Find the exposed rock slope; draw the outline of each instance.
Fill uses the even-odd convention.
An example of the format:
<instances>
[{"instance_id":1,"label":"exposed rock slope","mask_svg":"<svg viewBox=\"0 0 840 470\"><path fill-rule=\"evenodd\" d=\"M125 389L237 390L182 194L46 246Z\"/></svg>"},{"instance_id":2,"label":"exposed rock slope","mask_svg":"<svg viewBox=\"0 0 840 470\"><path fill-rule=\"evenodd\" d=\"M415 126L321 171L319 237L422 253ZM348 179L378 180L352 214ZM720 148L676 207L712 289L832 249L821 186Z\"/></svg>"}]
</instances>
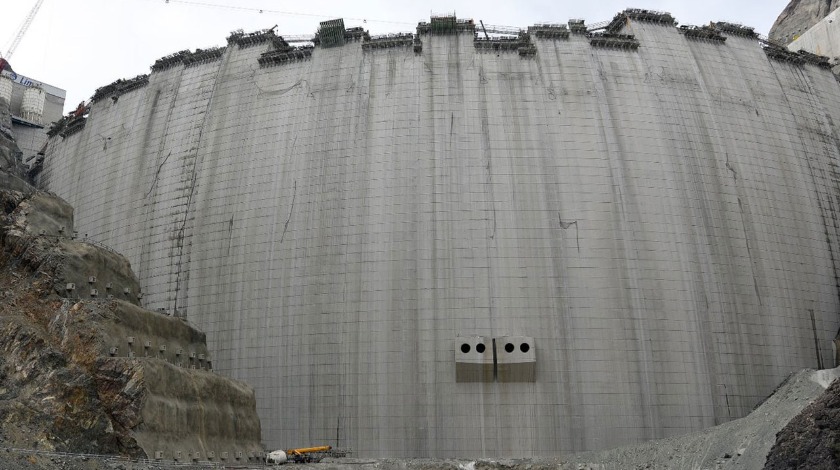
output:
<instances>
[{"instance_id":1,"label":"exposed rock slope","mask_svg":"<svg viewBox=\"0 0 840 470\"><path fill-rule=\"evenodd\" d=\"M55 295L54 284L62 265L58 242L49 238L27 234L26 212L33 209L34 193L26 194L16 191L0 190L0 200L4 209L1 225L0 278L0 357L0 429L6 446L71 452L110 453L141 455L140 449L124 427L116 426L99 398L95 367L98 354L94 340L95 332L76 328L70 335L65 321L72 315L79 324L85 322L86 308ZM61 211L51 211L53 220L62 219Z\"/></svg>"},{"instance_id":2,"label":"exposed rock slope","mask_svg":"<svg viewBox=\"0 0 840 470\"><path fill-rule=\"evenodd\" d=\"M807 407L795 418L788 423L782 431L778 433L776 442L768 455L766 469L771 470L794 469L840 469L840 381L835 381L825 393Z\"/></svg>"},{"instance_id":3,"label":"exposed rock slope","mask_svg":"<svg viewBox=\"0 0 840 470\"><path fill-rule=\"evenodd\" d=\"M8 101L0 97L0 171L4 171L17 176L23 176L24 172L24 167L22 161L22 153L15 141L12 132L11 115Z\"/></svg>"},{"instance_id":4,"label":"exposed rock slope","mask_svg":"<svg viewBox=\"0 0 840 470\"><path fill-rule=\"evenodd\" d=\"M0 172L0 373L0 447L25 448L60 452L109 454L175 461L203 461L256 462L261 457L260 428L253 389L213 373L204 335L181 320L140 308L138 285L126 258L107 249L72 239L72 208L56 197L36 190L12 175Z\"/></svg>"},{"instance_id":5,"label":"exposed rock slope","mask_svg":"<svg viewBox=\"0 0 840 470\"><path fill-rule=\"evenodd\" d=\"M840 0L792 0L782 12L772 27L769 34L770 39L783 44L788 44L793 41L795 37L802 34L828 15L832 11L840 5Z\"/></svg>"}]
</instances>

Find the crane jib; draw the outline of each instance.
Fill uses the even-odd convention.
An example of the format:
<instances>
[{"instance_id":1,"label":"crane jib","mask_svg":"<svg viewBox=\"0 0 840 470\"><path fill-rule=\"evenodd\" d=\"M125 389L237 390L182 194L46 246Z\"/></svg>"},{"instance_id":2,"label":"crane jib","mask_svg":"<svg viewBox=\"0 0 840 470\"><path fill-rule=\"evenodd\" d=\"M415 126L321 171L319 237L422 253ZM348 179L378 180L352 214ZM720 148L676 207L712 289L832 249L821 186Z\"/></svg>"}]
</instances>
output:
<instances>
[{"instance_id":1,"label":"crane jib","mask_svg":"<svg viewBox=\"0 0 840 470\"><path fill-rule=\"evenodd\" d=\"M37 0L36 4L33 7L18 30L11 44L8 48L5 56L6 60L11 58L26 32L34 19L44 0Z\"/></svg>"}]
</instances>

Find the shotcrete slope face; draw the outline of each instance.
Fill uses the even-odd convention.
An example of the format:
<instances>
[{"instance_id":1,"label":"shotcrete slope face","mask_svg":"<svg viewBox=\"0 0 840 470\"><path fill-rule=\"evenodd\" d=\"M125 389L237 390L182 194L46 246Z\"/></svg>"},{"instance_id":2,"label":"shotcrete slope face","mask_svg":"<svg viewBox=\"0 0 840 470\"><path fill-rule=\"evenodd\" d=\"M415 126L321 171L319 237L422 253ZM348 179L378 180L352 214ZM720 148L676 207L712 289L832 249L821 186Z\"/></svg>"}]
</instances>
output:
<instances>
[{"instance_id":1,"label":"shotcrete slope face","mask_svg":"<svg viewBox=\"0 0 840 470\"><path fill-rule=\"evenodd\" d=\"M833 365L831 341L838 328L838 135L840 86L827 69L770 60L755 39L730 35L724 43L687 38L672 26L632 21L622 32L637 35L639 50L594 48L583 34L564 39L533 39L536 55L476 50L472 34L421 35L422 53L407 47L363 51L358 41L334 48L316 47L310 59L261 68L256 60L273 46L266 42L243 48L232 43L218 61L152 72L147 86L94 104L83 131L50 141L41 184L76 206L77 230L126 254L140 276L146 307L182 313L206 332L215 369L256 387L265 444L271 449L323 443L353 449L356 456L538 456L609 447L682 434L744 416L794 369ZM504 369L512 335L531 342L530 356ZM482 356L463 356L463 343L474 353L479 341L487 348Z\"/></svg>"}]
</instances>

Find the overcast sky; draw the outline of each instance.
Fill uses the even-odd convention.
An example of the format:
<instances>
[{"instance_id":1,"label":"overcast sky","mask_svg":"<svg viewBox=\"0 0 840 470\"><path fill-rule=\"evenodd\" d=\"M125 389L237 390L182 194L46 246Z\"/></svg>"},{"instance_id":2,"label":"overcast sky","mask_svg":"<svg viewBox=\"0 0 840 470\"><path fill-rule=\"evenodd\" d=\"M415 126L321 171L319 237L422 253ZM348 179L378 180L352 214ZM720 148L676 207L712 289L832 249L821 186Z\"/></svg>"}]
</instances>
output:
<instances>
[{"instance_id":1,"label":"overcast sky","mask_svg":"<svg viewBox=\"0 0 840 470\"><path fill-rule=\"evenodd\" d=\"M431 13L438 14L455 13L459 17L483 20L485 24L521 27L544 22L564 23L570 18L582 18L591 23L608 20L628 6L671 12L681 24L705 24L711 21L731 21L754 27L765 35L789 0L634 0L635 4L611 0L483 0L433 0L424 2L368 0L359 1L313 0L303 1L249 0L46 0L10 61L16 72L68 91L65 109L74 108L80 101L89 99L95 89L119 78L128 78L149 72L149 66L158 58L182 50L224 45L230 32L237 29L251 31L277 26L280 35L314 34L320 21L343 16L346 26L363 26L373 34L396 32L413 32L418 21L427 21ZM36 0L2 0L0 11L0 48L4 53Z\"/></svg>"}]
</instances>

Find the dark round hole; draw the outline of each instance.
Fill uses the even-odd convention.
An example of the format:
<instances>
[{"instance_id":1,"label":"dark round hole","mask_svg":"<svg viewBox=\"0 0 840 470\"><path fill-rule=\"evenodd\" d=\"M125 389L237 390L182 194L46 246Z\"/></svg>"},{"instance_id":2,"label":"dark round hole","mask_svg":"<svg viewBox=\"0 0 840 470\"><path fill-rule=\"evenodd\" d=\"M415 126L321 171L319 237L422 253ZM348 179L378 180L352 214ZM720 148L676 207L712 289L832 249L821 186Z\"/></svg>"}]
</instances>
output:
<instances>
[{"instance_id":1,"label":"dark round hole","mask_svg":"<svg viewBox=\"0 0 840 470\"><path fill-rule=\"evenodd\" d=\"M481 354L483 354L485 351L485 345L482 343L480 343L476 345L476 351Z\"/></svg>"},{"instance_id":2,"label":"dark round hole","mask_svg":"<svg viewBox=\"0 0 840 470\"><path fill-rule=\"evenodd\" d=\"M463 343L465 344L462 344L461 348L460 348L463 354L469 353L471 348L469 344Z\"/></svg>"},{"instance_id":3,"label":"dark round hole","mask_svg":"<svg viewBox=\"0 0 840 470\"><path fill-rule=\"evenodd\" d=\"M528 343L523 343L520 345L520 349L522 353L527 353L530 349L530 347Z\"/></svg>"},{"instance_id":4,"label":"dark round hole","mask_svg":"<svg viewBox=\"0 0 840 470\"><path fill-rule=\"evenodd\" d=\"M507 353L511 353L513 352L515 348L513 344L511 343L507 343L505 346L505 350Z\"/></svg>"}]
</instances>

